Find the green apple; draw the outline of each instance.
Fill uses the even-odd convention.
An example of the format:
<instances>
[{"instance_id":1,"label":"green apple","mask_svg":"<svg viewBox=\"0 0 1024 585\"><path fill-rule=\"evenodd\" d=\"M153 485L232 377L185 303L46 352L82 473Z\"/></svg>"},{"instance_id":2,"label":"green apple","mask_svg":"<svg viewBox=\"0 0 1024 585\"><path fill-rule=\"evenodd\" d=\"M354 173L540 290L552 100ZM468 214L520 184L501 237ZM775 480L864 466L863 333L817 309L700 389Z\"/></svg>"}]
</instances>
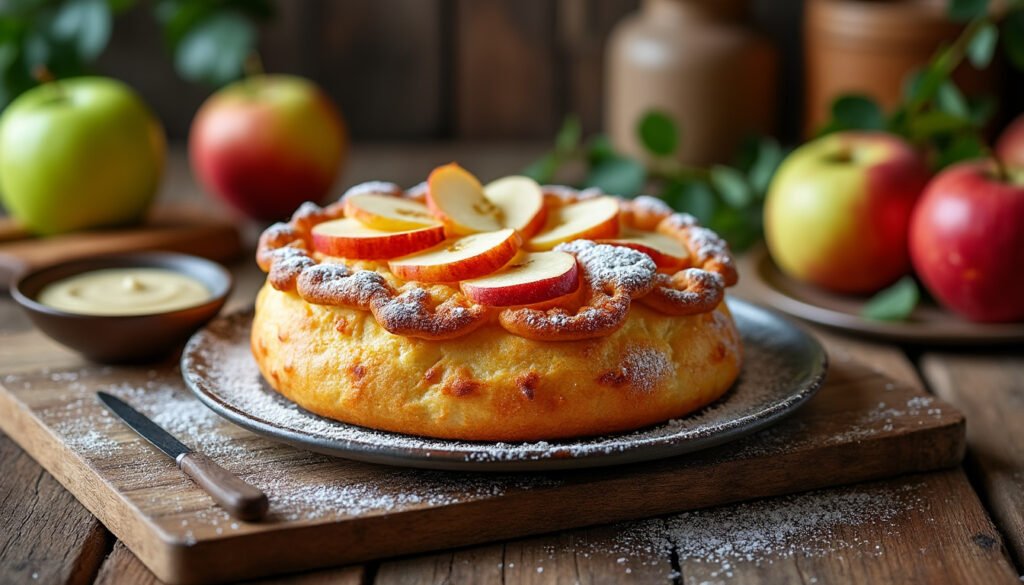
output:
<instances>
[{"instance_id":1,"label":"green apple","mask_svg":"<svg viewBox=\"0 0 1024 585\"><path fill-rule=\"evenodd\" d=\"M764 214L766 242L773 259L784 272L795 278L834 291L846 293L872 293L893 282L911 270L908 237L910 217L915 204L929 178L929 172L920 155L899 137L881 132L840 132L825 136L801 146L784 161L773 178L766 200Z\"/></svg>"},{"instance_id":2,"label":"green apple","mask_svg":"<svg viewBox=\"0 0 1024 585\"><path fill-rule=\"evenodd\" d=\"M81 77L43 84L22 94L0 115L0 194L9 213L29 230L45 235L95 227L128 224L142 217L156 194L165 163L166 145L162 126L138 95L126 85L113 79L98 77Z\"/></svg>"}]
</instances>

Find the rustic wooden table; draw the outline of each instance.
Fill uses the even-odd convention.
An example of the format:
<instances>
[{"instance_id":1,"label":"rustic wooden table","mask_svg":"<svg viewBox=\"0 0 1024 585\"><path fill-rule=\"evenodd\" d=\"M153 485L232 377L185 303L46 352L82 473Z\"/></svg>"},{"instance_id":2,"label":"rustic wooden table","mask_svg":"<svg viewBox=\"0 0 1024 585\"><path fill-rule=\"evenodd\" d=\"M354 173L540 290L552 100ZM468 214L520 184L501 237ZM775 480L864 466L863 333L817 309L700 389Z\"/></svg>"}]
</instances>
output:
<instances>
[{"instance_id":1,"label":"rustic wooden table","mask_svg":"<svg viewBox=\"0 0 1024 585\"><path fill-rule=\"evenodd\" d=\"M689 583L1016 583L1024 567L1024 347L959 350L891 346L815 330L834 359L859 359L892 377L927 390L956 405L967 415L969 452L964 467L612 526L605 526L300 575L265 582L298 583ZM8 438L0 436L0 583L156 583L146 568L61 486ZM395 147L376 145L358 147L343 184L376 177L412 184L435 165L455 159L487 178L523 167L539 150L537 146L432 145ZM171 200L200 198L180 153L173 157L165 196ZM231 303L235 308L249 304L262 276L247 258L233 267L239 283ZM0 298L0 331L16 331L32 327L7 295Z\"/></svg>"}]
</instances>

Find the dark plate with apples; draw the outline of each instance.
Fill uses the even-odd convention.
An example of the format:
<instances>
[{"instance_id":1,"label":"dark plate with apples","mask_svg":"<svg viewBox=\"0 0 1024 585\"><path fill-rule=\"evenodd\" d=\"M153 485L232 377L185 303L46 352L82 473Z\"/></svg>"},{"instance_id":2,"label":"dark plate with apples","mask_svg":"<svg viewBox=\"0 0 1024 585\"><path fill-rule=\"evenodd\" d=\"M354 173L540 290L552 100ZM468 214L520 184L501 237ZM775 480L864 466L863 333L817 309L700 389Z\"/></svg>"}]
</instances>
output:
<instances>
[{"instance_id":1,"label":"dark plate with apples","mask_svg":"<svg viewBox=\"0 0 1024 585\"><path fill-rule=\"evenodd\" d=\"M979 323L969 321L928 301L921 301L908 320L900 322L875 321L864 317L860 314L868 297L835 294L788 277L775 264L764 247L759 247L744 256L742 291L747 296L780 311L805 320L837 329L887 340L912 343L954 345L986 345L1024 342L1024 323Z\"/></svg>"}]
</instances>

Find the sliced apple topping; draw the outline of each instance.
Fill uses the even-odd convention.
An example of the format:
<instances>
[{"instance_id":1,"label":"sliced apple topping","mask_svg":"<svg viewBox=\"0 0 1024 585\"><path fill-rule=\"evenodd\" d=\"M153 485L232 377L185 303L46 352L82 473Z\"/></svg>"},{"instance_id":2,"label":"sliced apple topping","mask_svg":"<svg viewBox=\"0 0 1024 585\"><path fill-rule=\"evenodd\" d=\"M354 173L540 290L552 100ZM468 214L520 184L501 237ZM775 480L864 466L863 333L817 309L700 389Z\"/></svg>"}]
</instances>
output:
<instances>
[{"instance_id":1,"label":"sliced apple topping","mask_svg":"<svg viewBox=\"0 0 1024 585\"><path fill-rule=\"evenodd\" d=\"M579 239L589 239L593 240L615 238L619 236L619 203L615 197L605 196L586 200L563 206L549 213L546 228L527 243L530 250L549 250L561 243Z\"/></svg>"},{"instance_id":2,"label":"sliced apple topping","mask_svg":"<svg viewBox=\"0 0 1024 585\"><path fill-rule=\"evenodd\" d=\"M498 272L481 278L461 282L461 289L468 298L480 304L492 306L505 306L528 305L544 302L570 293L578 287L578 270L575 257L567 253L555 251L522 254Z\"/></svg>"},{"instance_id":3,"label":"sliced apple topping","mask_svg":"<svg viewBox=\"0 0 1024 585\"><path fill-rule=\"evenodd\" d=\"M660 270L674 271L689 265L689 253L681 243L672 237L660 233L641 231L627 230L619 238L602 240L598 242L631 248L649 255Z\"/></svg>"},{"instance_id":4,"label":"sliced apple topping","mask_svg":"<svg viewBox=\"0 0 1024 585\"><path fill-rule=\"evenodd\" d=\"M389 262L390 269L397 276L405 280L424 282L453 282L477 278L497 271L511 260L519 250L521 240L514 229L503 229L496 231L474 234L446 242L433 248Z\"/></svg>"},{"instance_id":5,"label":"sliced apple topping","mask_svg":"<svg viewBox=\"0 0 1024 585\"><path fill-rule=\"evenodd\" d=\"M502 227L516 229L523 238L530 238L543 228L546 220L546 210L542 191L537 182L526 176L509 176L494 181L488 184L483 188L485 197L501 210L502 216Z\"/></svg>"},{"instance_id":6,"label":"sliced apple topping","mask_svg":"<svg viewBox=\"0 0 1024 585\"><path fill-rule=\"evenodd\" d=\"M412 230L440 225L424 204L412 200L384 195L368 193L352 195L345 199L344 206L345 216L355 219L370 228L386 231L395 231Z\"/></svg>"},{"instance_id":7,"label":"sliced apple topping","mask_svg":"<svg viewBox=\"0 0 1024 585\"><path fill-rule=\"evenodd\" d=\"M434 216L444 224L447 233L451 235L465 235L502 229L502 210L485 197L483 188L476 177L455 163L434 168L427 180L428 186L426 197L427 205Z\"/></svg>"},{"instance_id":8,"label":"sliced apple topping","mask_svg":"<svg viewBox=\"0 0 1024 585\"><path fill-rule=\"evenodd\" d=\"M430 227L401 231L382 231L367 227L355 219L346 218L319 223L311 231L313 248L326 255L356 259L373 259L394 258L429 248L436 245L444 240L444 228L439 224Z\"/></svg>"}]
</instances>

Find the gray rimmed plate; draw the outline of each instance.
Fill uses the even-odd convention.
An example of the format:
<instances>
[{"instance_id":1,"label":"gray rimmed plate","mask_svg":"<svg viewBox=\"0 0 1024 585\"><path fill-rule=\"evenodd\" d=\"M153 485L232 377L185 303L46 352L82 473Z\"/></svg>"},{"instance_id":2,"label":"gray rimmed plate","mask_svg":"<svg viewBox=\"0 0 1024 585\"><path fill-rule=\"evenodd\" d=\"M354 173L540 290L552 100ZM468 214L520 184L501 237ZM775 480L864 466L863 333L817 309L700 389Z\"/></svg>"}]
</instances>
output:
<instances>
[{"instance_id":1,"label":"gray rimmed plate","mask_svg":"<svg viewBox=\"0 0 1024 585\"><path fill-rule=\"evenodd\" d=\"M272 390L263 379L250 352L249 339L252 313L238 313L216 319L192 337L182 354L181 369L185 383L203 403L223 417L255 433L305 449L339 457L373 463L435 469L482 471L542 471L626 464L674 456L712 447L750 434L778 422L806 402L822 385L828 361L823 347L808 334L774 314L742 301L730 299L729 303L744 342L744 363L739 380L721 400L689 416L628 433L589 438L521 443L497 443L442 440L374 430L327 419L304 410Z\"/></svg>"},{"instance_id":2,"label":"gray rimmed plate","mask_svg":"<svg viewBox=\"0 0 1024 585\"><path fill-rule=\"evenodd\" d=\"M874 321L860 315L867 298L833 293L797 281L783 274L773 261L764 246L751 251L742 259L744 280L742 287L754 294L758 300L785 313L812 322L848 332L896 342L951 345L992 345L1024 342L1024 323L978 323L968 321L927 300L921 301L907 321L894 322Z\"/></svg>"}]
</instances>

